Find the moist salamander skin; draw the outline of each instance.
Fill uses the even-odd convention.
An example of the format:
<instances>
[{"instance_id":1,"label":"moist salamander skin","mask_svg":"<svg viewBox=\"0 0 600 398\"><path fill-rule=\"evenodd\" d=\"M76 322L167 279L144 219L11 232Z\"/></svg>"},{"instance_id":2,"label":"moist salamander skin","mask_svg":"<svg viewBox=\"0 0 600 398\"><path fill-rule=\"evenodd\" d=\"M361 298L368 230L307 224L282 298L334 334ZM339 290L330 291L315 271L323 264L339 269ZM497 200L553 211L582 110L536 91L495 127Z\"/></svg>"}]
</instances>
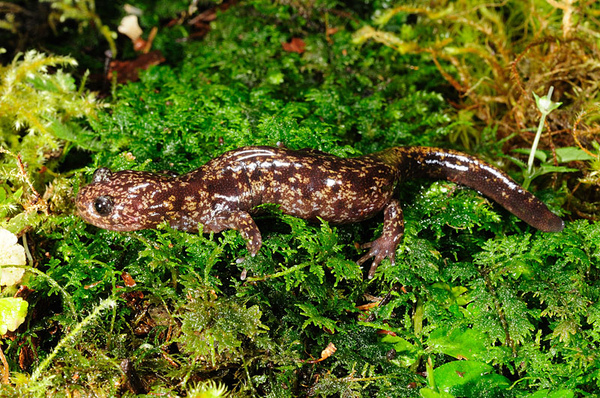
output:
<instances>
[{"instance_id":1,"label":"moist salamander skin","mask_svg":"<svg viewBox=\"0 0 600 398\"><path fill-rule=\"evenodd\" d=\"M98 227L116 231L128 231L152 228L165 221L178 230L196 232L200 223L204 232L218 232L228 229L237 229L246 240L249 252L255 256L262 244L261 234L251 215L257 205L268 203L278 204L283 213L309 220L321 219L338 224L362 221L384 211L383 233L378 239L361 246L370 250L357 261L361 264L373 257L373 262L368 276L372 278L378 265L387 256L393 263L396 249L405 228L400 204L393 196L395 185L404 179L415 178L446 179L475 189L492 199L535 228L547 232L557 232L563 229L565 223L533 195L525 190L502 171L472 156L452 150L427 147L395 147L376 153L354 158L342 158L316 151L254 146L229 151L195 170L183 175L174 177L132 170L112 172L105 168L98 169L94 174L92 183L81 189L76 200L79 214L84 220Z\"/></svg>"}]
</instances>

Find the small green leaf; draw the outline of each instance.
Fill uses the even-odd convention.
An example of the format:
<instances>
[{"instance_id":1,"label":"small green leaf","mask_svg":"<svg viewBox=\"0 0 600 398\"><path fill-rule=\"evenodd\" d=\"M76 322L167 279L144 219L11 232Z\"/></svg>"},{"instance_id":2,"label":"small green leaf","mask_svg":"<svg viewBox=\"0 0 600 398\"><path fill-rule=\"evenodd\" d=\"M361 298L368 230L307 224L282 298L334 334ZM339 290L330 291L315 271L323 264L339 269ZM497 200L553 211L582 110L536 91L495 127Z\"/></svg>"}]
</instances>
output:
<instances>
[{"instance_id":1,"label":"small green leaf","mask_svg":"<svg viewBox=\"0 0 600 398\"><path fill-rule=\"evenodd\" d=\"M594 160L595 158L587 153L581 149L576 147L564 147L562 148L557 148L555 151L557 158L558 164L567 163L573 161L585 161ZM547 162L552 163L552 159L548 152L539 149L535 151L535 158L543 163ZM513 152L526 155L530 153L530 149L524 148L517 148L512 150ZM523 165L525 163L520 163Z\"/></svg>"},{"instance_id":2,"label":"small green leaf","mask_svg":"<svg viewBox=\"0 0 600 398\"><path fill-rule=\"evenodd\" d=\"M453 398L455 397L451 394L446 392L437 392L432 389L428 388L422 388L420 391L421 395L425 398Z\"/></svg>"},{"instance_id":3,"label":"small green leaf","mask_svg":"<svg viewBox=\"0 0 600 398\"><path fill-rule=\"evenodd\" d=\"M556 166L548 164L542 164L533 174L534 177L551 173L559 173L574 172L579 171L578 169L566 167L567 166Z\"/></svg>"},{"instance_id":4,"label":"small green leaf","mask_svg":"<svg viewBox=\"0 0 600 398\"><path fill-rule=\"evenodd\" d=\"M575 396L574 392L570 390L564 389L553 391L548 389L544 389L536 392L532 394L526 396L526 398L572 398Z\"/></svg>"},{"instance_id":5,"label":"small green leaf","mask_svg":"<svg viewBox=\"0 0 600 398\"><path fill-rule=\"evenodd\" d=\"M548 154L544 151L538 149L538 150L535 151L534 156L537 159L542 163L547 161L548 159ZM511 151L513 152L525 155L529 155L529 154L531 150L527 148L516 148ZM525 162L521 164L525 165Z\"/></svg>"},{"instance_id":6,"label":"small green leaf","mask_svg":"<svg viewBox=\"0 0 600 398\"><path fill-rule=\"evenodd\" d=\"M386 335L381 338L381 343L392 344L396 354L392 362L402 367L408 367L414 364L419 358L419 350L412 344L403 338L398 336Z\"/></svg>"},{"instance_id":7,"label":"small green leaf","mask_svg":"<svg viewBox=\"0 0 600 398\"><path fill-rule=\"evenodd\" d=\"M461 359L481 359L487 351L491 348L487 343L488 338L484 333L473 329L465 328L458 328L451 330L447 327L440 327L432 332L427 342L430 350L448 355Z\"/></svg>"},{"instance_id":8,"label":"small green leaf","mask_svg":"<svg viewBox=\"0 0 600 398\"><path fill-rule=\"evenodd\" d=\"M500 391L506 390L510 386L510 382L506 377L493 373L494 368L486 363L474 361L454 361L437 367L434 371L434 375L437 387L441 391L447 392L460 397L478 397L499 395Z\"/></svg>"},{"instance_id":9,"label":"small green leaf","mask_svg":"<svg viewBox=\"0 0 600 398\"><path fill-rule=\"evenodd\" d=\"M0 335L4 335L9 331L15 331L24 321L27 314L28 302L19 297L20 298L14 298L11 297L7 298L0 298Z\"/></svg>"},{"instance_id":10,"label":"small green leaf","mask_svg":"<svg viewBox=\"0 0 600 398\"><path fill-rule=\"evenodd\" d=\"M567 163L573 161L583 161L594 160L595 158L586 152L579 148L575 147L565 147L556 149L556 154L558 158L558 163Z\"/></svg>"}]
</instances>

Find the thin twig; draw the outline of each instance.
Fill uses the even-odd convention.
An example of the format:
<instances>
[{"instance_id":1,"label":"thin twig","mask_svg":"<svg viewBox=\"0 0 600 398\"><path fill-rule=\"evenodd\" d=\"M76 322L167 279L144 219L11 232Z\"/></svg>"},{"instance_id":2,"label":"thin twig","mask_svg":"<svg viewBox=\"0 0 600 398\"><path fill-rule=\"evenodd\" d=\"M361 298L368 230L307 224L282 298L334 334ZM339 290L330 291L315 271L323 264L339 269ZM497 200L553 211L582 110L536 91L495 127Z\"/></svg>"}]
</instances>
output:
<instances>
[{"instance_id":1,"label":"thin twig","mask_svg":"<svg viewBox=\"0 0 600 398\"><path fill-rule=\"evenodd\" d=\"M2 378L2 383L5 384L9 384L9 378L10 372L8 363L1 347L0 345L0 359L3 365Z\"/></svg>"}]
</instances>

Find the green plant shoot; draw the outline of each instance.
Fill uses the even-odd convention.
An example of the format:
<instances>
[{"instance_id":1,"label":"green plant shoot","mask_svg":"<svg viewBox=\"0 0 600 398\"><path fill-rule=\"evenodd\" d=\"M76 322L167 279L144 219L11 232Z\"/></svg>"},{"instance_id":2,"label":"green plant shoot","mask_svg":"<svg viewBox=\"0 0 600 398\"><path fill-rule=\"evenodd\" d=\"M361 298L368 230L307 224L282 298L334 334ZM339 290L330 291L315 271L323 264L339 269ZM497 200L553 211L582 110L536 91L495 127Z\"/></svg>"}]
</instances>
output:
<instances>
[{"instance_id":1,"label":"green plant shoot","mask_svg":"<svg viewBox=\"0 0 600 398\"><path fill-rule=\"evenodd\" d=\"M533 173L533 165L535 154L547 115L559 107L563 103L559 102L552 102L551 98L554 88L552 85L549 89L548 94L544 97L539 97L534 91L533 94L538 108L542 114L530 153L528 161L528 173L526 183L527 181L527 186Z\"/></svg>"}]
</instances>

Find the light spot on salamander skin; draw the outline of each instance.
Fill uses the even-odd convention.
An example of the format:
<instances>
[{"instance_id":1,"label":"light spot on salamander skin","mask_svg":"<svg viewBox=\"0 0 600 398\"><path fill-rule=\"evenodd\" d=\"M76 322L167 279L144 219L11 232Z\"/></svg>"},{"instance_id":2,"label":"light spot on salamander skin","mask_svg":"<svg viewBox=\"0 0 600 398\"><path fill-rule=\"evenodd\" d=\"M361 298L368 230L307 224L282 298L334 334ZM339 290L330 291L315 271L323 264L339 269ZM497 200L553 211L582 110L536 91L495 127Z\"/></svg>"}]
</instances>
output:
<instances>
[{"instance_id":1,"label":"light spot on salamander skin","mask_svg":"<svg viewBox=\"0 0 600 398\"><path fill-rule=\"evenodd\" d=\"M219 232L225 229L237 229L247 241L247 248L253 256L260 250L262 238L251 216L256 206L266 203L278 204L283 213L311 220L323 219L333 223L346 223L364 220L386 209L383 234L378 240L364 246L372 249L358 261L374 258L369 275L373 275L378 264L386 257L392 260L404 229L403 219L399 203L391 198L397 182L405 178L424 177L449 180L469 186L481 192L536 228L553 232L562 230L564 223L533 195L524 190L503 172L469 155L450 150L422 147L398 147L362 157L347 159L311 151L294 151L283 148L247 147L225 153L198 169L176 177L133 171L112 172L100 168L91 184L81 189L76 200L78 212L83 219L101 228L124 231L152 228L166 220L175 228L194 233L201 224L205 232ZM102 199L102 214L98 214L96 203L98 197Z\"/></svg>"}]
</instances>

